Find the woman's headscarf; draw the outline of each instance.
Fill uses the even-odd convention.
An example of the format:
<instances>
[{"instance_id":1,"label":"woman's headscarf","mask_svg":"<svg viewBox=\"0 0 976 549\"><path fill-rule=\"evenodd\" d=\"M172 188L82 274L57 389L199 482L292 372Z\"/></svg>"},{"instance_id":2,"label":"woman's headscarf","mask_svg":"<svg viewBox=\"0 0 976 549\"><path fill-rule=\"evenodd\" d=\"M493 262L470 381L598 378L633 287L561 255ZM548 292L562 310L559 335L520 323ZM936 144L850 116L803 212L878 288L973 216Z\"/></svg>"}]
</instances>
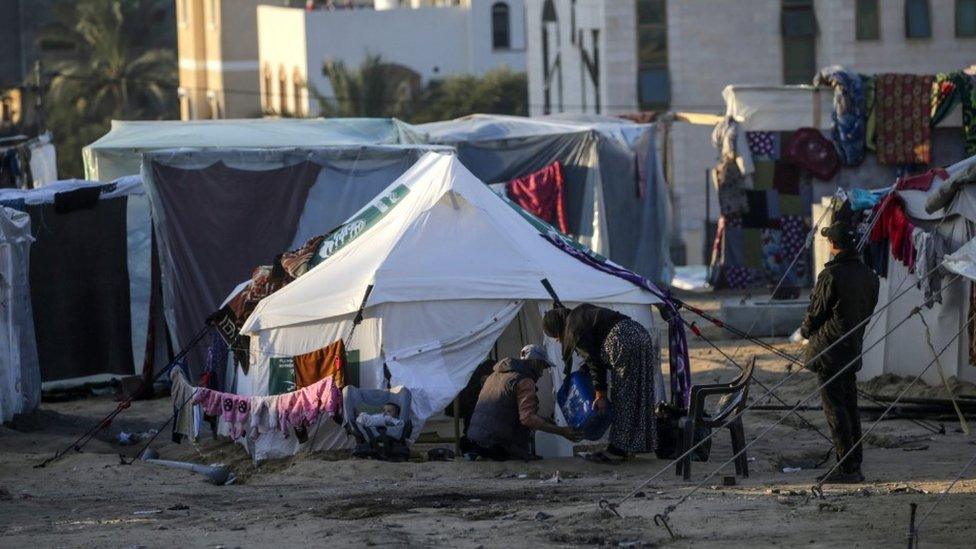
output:
<instances>
[{"instance_id":1,"label":"woman's headscarf","mask_svg":"<svg viewBox=\"0 0 976 549\"><path fill-rule=\"evenodd\" d=\"M548 337L555 338L561 338L565 332L566 320L572 310L564 307L557 307L546 312L543 319L543 324L544 332Z\"/></svg>"}]
</instances>

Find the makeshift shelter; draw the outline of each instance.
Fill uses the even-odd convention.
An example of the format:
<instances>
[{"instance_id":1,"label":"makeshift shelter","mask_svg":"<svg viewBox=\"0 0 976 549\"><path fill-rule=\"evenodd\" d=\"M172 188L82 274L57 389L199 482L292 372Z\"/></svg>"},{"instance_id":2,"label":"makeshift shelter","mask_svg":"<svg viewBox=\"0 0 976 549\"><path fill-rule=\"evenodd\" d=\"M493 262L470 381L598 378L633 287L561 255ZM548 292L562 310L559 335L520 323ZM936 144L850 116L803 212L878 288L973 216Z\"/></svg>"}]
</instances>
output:
<instances>
[{"instance_id":1,"label":"makeshift shelter","mask_svg":"<svg viewBox=\"0 0 976 549\"><path fill-rule=\"evenodd\" d=\"M159 252L165 315L174 347L181 350L204 326L204 322L238 283L249 277L254 266L270 264L278 253L301 246L310 236L324 234L340 224L403 173L430 147L405 145L373 146L364 145L275 149L184 149L143 153L143 177L151 204ZM196 347L190 355L191 372L198 375L204 363L204 347Z\"/></svg>"},{"instance_id":2,"label":"makeshift shelter","mask_svg":"<svg viewBox=\"0 0 976 549\"><path fill-rule=\"evenodd\" d=\"M670 204L658 154L655 125L605 117L537 118L491 115L473 115L455 120L418 125L414 127L428 143L450 145L456 148L459 160L477 177L488 184L504 183L526 176L559 162L565 183L565 205L570 234L595 251L656 282L669 281L672 267L669 254L670 222Z\"/></svg>"},{"instance_id":3,"label":"makeshift shelter","mask_svg":"<svg viewBox=\"0 0 976 549\"><path fill-rule=\"evenodd\" d=\"M267 119L229 120L155 121L112 121L110 132L83 149L86 179L102 181L110 181L123 176L139 173L142 153L175 148L207 149L212 148L243 148L264 149L294 147L320 147L337 145L419 143L419 138L408 125L396 119L374 118L292 119Z\"/></svg>"},{"instance_id":4,"label":"makeshift shelter","mask_svg":"<svg viewBox=\"0 0 976 549\"><path fill-rule=\"evenodd\" d=\"M936 87L926 92L913 99L912 107L924 117L931 130L926 142L929 162L910 168L904 164L886 163L876 154L874 115L874 93L868 93L884 75L863 79L869 106L863 118L849 106L842 114L862 123L859 156L850 162L844 160L845 143L837 143L832 134L835 90L826 86L727 86L723 91L726 107L726 118L714 136L720 156L732 154L741 177L726 177L727 170L712 172L721 214L713 246L710 279L715 288L746 288L776 284L801 249L808 231L817 220L811 218L811 206L832 195L839 189L887 187L899 176L914 170L952 164L967 156L961 122L961 106L950 104L944 109L937 108ZM835 171L826 177L815 177L808 166L801 166L787 151L788 145L801 128L817 129L826 143L837 150ZM801 254L785 284L791 286L810 286L814 272L809 254Z\"/></svg>"},{"instance_id":5,"label":"makeshift shelter","mask_svg":"<svg viewBox=\"0 0 976 549\"><path fill-rule=\"evenodd\" d=\"M82 378L91 381L104 378L103 374L129 375L141 372L147 360L159 366L165 357L164 349L156 349L161 354L146 356L147 340L151 325L151 226L149 206L139 177L129 177L107 184L76 180L56 182L33 190L0 189L0 205L28 213L34 242L30 254L30 290L41 376L45 382Z\"/></svg>"},{"instance_id":6,"label":"makeshift shelter","mask_svg":"<svg viewBox=\"0 0 976 549\"><path fill-rule=\"evenodd\" d=\"M32 242L30 217L26 213L0 206L0 423L8 421L16 414L33 411L40 403L41 381L36 349L30 293L29 268L30 247Z\"/></svg>"},{"instance_id":7,"label":"makeshift shelter","mask_svg":"<svg viewBox=\"0 0 976 549\"><path fill-rule=\"evenodd\" d=\"M552 306L552 298L542 283L548 281L566 305L588 302L616 308L652 329L651 305L661 302L653 293L611 272L614 266L491 191L452 154L430 152L339 229L336 238L317 252L322 262L280 290L263 299L245 323L242 333L250 336L251 366L247 376L238 375L237 393L248 395L266 395L276 362L344 340L348 358L347 382L364 388L405 385L412 393L415 427L449 403L466 384L475 367L494 349L495 356L514 356L523 344L543 342L541 315ZM278 436L257 442L262 456L297 450L297 443ZM312 448L334 447L347 442L334 428L323 427ZM553 341L548 341L551 361L561 363L560 351ZM663 382L657 371L658 399L663 399ZM353 329L353 321L360 311L365 319Z\"/></svg>"}]
</instances>

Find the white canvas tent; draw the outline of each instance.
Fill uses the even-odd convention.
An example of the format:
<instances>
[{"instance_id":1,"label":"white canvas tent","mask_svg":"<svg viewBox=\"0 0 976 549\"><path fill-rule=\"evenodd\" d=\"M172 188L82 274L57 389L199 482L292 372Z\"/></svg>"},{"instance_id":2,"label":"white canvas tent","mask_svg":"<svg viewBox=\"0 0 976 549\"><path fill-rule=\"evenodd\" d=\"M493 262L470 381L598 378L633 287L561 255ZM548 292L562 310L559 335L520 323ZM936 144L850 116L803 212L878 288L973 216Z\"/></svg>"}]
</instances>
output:
<instances>
[{"instance_id":1,"label":"white canvas tent","mask_svg":"<svg viewBox=\"0 0 976 549\"><path fill-rule=\"evenodd\" d=\"M290 147L317 147L337 145L419 143L419 139L406 123L388 118L278 119L168 121L112 121L110 132L83 149L86 179L108 182L127 175L140 173L141 153L176 148L240 148L263 149Z\"/></svg>"},{"instance_id":2,"label":"white canvas tent","mask_svg":"<svg viewBox=\"0 0 976 549\"><path fill-rule=\"evenodd\" d=\"M659 301L655 296L627 281L601 271L564 252L544 237L550 228L497 196L451 154L430 152L344 225L342 241L322 249L327 259L289 285L261 301L241 331L251 337L252 362L248 377L238 377L238 394L266 394L269 364L273 357L306 353L343 337L358 372L350 382L365 387L384 387L384 366L389 370L391 386L402 385L413 391L415 420L421 422L446 406L466 384L473 369L496 347L498 357L513 355L522 343L542 343L541 314L551 306L551 298L540 281L548 279L565 303L592 302L618 309L650 328L652 321L651 305ZM368 287L372 287L362 321L351 338L352 322ZM559 351L549 342L552 362L559 363ZM659 398L664 387L658 371ZM345 438L337 437L330 443L341 444Z\"/></svg>"},{"instance_id":3,"label":"white canvas tent","mask_svg":"<svg viewBox=\"0 0 976 549\"><path fill-rule=\"evenodd\" d=\"M36 408L40 401L41 385L40 372L36 349L29 283L29 256L31 241L30 216L26 213L0 206L0 423L10 420L14 414L30 412Z\"/></svg>"}]
</instances>

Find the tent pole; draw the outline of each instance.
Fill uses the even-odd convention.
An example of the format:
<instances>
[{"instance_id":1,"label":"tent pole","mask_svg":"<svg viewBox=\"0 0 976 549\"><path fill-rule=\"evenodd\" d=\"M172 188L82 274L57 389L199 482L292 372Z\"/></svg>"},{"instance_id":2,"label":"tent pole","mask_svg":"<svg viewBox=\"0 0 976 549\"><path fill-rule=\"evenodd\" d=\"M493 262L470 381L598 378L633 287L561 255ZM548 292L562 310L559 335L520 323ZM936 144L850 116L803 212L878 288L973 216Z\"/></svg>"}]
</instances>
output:
<instances>
[{"instance_id":1,"label":"tent pole","mask_svg":"<svg viewBox=\"0 0 976 549\"><path fill-rule=\"evenodd\" d=\"M938 354L936 352L931 337L931 331L927 322L923 315L918 315L926 329L926 341L935 358L935 362L939 376L955 411L960 423L961 428L966 436L971 436L971 430L965 417L956 399L948 382L945 371Z\"/></svg>"},{"instance_id":2,"label":"tent pole","mask_svg":"<svg viewBox=\"0 0 976 549\"><path fill-rule=\"evenodd\" d=\"M460 425L460 406L458 398L456 396L453 402L454 437L455 441L455 455L456 459L461 457L461 449L460 440L461 436Z\"/></svg>"}]
</instances>

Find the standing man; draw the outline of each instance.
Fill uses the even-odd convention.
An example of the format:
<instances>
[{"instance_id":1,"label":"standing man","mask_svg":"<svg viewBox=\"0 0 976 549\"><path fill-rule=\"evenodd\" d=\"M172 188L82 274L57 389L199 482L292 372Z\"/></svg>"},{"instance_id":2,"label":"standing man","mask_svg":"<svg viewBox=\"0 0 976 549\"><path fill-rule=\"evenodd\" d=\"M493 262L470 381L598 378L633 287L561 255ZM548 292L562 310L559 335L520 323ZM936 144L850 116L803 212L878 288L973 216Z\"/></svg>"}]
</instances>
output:
<instances>
[{"instance_id":1,"label":"standing man","mask_svg":"<svg viewBox=\"0 0 976 549\"><path fill-rule=\"evenodd\" d=\"M532 431L537 430L560 435L572 441L579 441L583 437L570 427L559 426L538 414L539 403L536 384L542 373L551 366L543 349L536 345L528 345L520 352L520 359L506 358L497 363L485 381L473 413L462 450L467 455L479 456L494 460L520 459L524 460L535 459L530 446Z\"/></svg>"},{"instance_id":2,"label":"standing man","mask_svg":"<svg viewBox=\"0 0 976 549\"><path fill-rule=\"evenodd\" d=\"M801 330L802 335L809 340L806 367L816 373L820 384L837 375L835 379L821 389L822 404L834 443L837 460L841 463L829 477L817 479L834 483L860 483L865 479L861 471L862 449L858 442L862 435L857 400L856 372L862 367L861 354L866 323L859 325L872 315L877 302L879 283L877 275L861 261L856 251L854 231L845 222L837 221L820 231L830 242L833 259L827 262L816 283Z\"/></svg>"}]
</instances>

